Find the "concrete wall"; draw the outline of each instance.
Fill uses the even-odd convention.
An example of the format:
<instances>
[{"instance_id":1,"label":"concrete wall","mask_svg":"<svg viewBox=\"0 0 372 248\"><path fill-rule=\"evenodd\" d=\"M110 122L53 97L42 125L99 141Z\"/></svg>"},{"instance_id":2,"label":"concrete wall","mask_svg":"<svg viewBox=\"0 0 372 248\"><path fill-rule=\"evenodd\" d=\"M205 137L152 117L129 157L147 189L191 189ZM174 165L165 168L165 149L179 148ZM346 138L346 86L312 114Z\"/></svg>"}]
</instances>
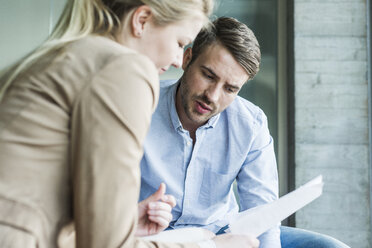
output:
<instances>
[{"instance_id":1,"label":"concrete wall","mask_svg":"<svg viewBox=\"0 0 372 248\"><path fill-rule=\"evenodd\" d=\"M367 48L366 31L366 0L294 0L295 99L295 149L296 187L319 174L323 174L325 183L324 194L314 202L300 211L296 215L296 226L324 233L335 237L352 247L365 248L370 247L370 214L369 198L370 194L369 181L369 159L368 152L369 146L368 129Z\"/></svg>"}]
</instances>

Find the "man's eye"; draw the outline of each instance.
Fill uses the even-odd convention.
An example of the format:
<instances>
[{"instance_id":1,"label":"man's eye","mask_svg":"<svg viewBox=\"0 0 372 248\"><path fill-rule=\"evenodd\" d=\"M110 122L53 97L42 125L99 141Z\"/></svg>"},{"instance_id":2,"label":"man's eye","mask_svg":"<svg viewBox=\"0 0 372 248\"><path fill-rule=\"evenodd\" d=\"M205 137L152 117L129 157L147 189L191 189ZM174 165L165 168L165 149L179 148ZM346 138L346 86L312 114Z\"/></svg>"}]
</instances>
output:
<instances>
[{"instance_id":1,"label":"man's eye","mask_svg":"<svg viewBox=\"0 0 372 248\"><path fill-rule=\"evenodd\" d=\"M213 76L212 75L205 72L203 72L203 74L206 78L211 79L213 79Z\"/></svg>"},{"instance_id":2,"label":"man's eye","mask_svg":"<svg viewBox=\"0 0 372 248\"><path fill-rule=\"evenodd\" d=\"M231 87L226 87L227 92L230 93L235 93L236 91L236 89Z\"/></svg>"}]
</instances>

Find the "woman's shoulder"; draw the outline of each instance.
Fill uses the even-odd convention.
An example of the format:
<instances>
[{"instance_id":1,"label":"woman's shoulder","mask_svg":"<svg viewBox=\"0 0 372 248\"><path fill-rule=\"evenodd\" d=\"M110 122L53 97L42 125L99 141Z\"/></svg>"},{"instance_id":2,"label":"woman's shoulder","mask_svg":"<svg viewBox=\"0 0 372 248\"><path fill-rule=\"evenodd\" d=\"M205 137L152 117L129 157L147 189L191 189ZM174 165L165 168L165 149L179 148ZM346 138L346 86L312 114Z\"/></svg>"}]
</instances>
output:
<instances>
[{"instance_id":1,"label":"woman's shoulder","mask_svg":"<svg viewBox=\"0 0 372 248\"><path fill-rule=\"evenodd\" d=\"M106 55L123 54L135 54L135 51L123 46L111 39L107 37L96 35L89 35L85 37L75 41L71 43L68 49L72 51L82 53L80 52L90 53L91 55L98 54Z\"/></svg>"},{"instance_id":2,"label":"woman's shoulder","mask_svg":"<svg viewBox=\"0 0 372 248\"><path fill-rule=\"evenodd\" d=\"M74 62L79 66L84 66L84 65L94 71L100 70L111 63L116 63L119 61L122 67L127 71L133 69L145 72L148 77L155 77L157 80L157 71L154 64L148 57L143 55L108 38L95 35L91 35L70 44L70 46L66 48L66 53L73 57Z\"/></svg>"}]
</instances>

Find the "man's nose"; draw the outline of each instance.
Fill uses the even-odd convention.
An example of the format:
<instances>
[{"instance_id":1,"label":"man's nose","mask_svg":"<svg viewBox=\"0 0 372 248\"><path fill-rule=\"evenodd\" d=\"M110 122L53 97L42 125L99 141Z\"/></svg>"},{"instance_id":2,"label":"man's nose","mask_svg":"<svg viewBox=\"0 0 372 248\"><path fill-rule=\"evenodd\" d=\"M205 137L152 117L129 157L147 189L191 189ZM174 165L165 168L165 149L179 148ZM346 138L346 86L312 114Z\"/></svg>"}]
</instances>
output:
<instances>
[{"instance_id":1,"label":"man's nose","mask_svg":"<svg viewBox=\"0 0 372 248\"><path fill-rule=\"evenodd\" d=\"M212 85L206 90L206 95L209 101L213 103L216 103L219 99L221 91L221 88L216 84Z\"/></svg>"}]
</instances>

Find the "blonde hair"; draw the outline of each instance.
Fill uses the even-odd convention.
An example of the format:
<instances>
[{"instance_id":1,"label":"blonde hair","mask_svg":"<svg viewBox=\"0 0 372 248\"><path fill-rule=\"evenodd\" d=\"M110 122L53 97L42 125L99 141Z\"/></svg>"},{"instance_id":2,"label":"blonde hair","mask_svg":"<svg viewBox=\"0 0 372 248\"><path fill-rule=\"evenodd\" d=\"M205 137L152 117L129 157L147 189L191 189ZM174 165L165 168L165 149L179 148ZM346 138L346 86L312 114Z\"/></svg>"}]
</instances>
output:
<instances>
[{"instance_id":1,"label":"blonde hair","mask_svg":"<svg viewBox=\"0 0 372 248\"><path fill-rule=\"evenodd\" d=\"M200 16L208 23L208 17L211 13L213 9L214 0L68 0L61 16L56 26L51 34L45 42L40 46L20 60L6 69L0 72L0 101L1 101L7 89L16 78L19 75L41 58L62 47L68 43L82 38L91 34L95 34L109 36L113 36L117 30L121 28L124 20L128 19L130 12L142 5L146 5L150 7L154 16L155 23L162 26L188 18Z\"/></svg>"}]
</instances>

